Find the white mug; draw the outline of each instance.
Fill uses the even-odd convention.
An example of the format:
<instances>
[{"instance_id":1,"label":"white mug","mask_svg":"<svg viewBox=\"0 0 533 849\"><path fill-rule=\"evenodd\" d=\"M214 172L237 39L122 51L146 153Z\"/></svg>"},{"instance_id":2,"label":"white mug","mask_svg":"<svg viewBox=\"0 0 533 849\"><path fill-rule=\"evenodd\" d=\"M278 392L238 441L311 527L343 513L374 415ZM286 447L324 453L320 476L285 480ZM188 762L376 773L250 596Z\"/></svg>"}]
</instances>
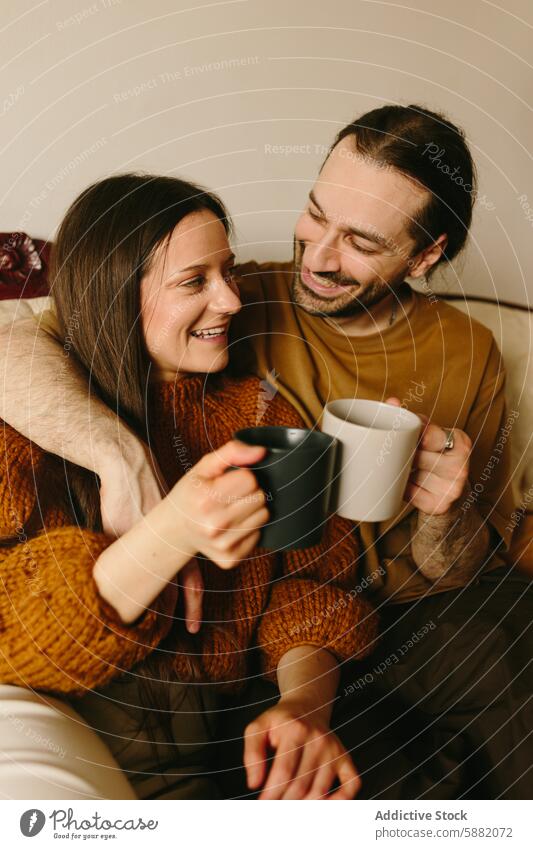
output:
<instances>
[{"instance_id":1,"label":"white mug","mask_svg":"<svg viewBox=\"0 0 533 849\"><path fill-rule=\"evenodd\" d=\"M340 444L337 454L337 465L329 508L342 517L357 521L376 522L388 520L400 513L404 494L423 424L417 415L403 408L376 401L353 399L340 399L329 403L324 407L321 431L338 439Z\"/></svg>"}]
</instances>

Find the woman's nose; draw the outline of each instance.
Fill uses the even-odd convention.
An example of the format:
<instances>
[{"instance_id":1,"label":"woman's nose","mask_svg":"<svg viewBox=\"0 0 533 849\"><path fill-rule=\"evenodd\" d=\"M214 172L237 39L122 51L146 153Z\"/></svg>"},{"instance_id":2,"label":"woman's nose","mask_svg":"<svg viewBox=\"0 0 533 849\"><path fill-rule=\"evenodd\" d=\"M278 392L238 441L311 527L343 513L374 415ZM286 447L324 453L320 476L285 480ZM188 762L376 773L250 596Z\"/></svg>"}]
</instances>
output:
<instances>
[{"instance_id":1,"label":"woman's nose","mask_svg":"<svg viewBox=\"0 0 533 849\"><path fill-rule=\"evenodd\" d=\"M236 282L228 282L224 277L217 283L210 305L211 309L219 313L228 314L234 314L240 311L242 305L238 291Z\"/></svg>"}]
</instances>

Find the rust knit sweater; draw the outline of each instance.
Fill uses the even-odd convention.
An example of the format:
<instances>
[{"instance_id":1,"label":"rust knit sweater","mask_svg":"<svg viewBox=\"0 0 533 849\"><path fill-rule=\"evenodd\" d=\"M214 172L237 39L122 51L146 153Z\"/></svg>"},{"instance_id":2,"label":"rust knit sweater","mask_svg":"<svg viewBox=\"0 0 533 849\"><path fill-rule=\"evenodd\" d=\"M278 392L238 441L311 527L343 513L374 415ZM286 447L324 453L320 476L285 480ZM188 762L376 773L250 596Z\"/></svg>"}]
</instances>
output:
<instances>
[{"instance_id":1,"label":"rust knit sweater","mask_svg":"<svg viewBox=\"0 0 533 849\"><path fill-rule=\"evenodd\" d=\"M76 696L106 684L135 665L161 644L175 675L183 681L191 678L188 657L178 647L185 628L176 610L176 587L171 583L132 626L124 624L112 606L100 596L92 576L93 563L112 540L107 535L75 526L58 489L66 489L61 463L2 422L0 473L0 534L18 536L14 547L0 549L0 681ZM352 523L333 515L328 521L321 544L304 550L273 554L259 547L234 570L221 570L211 562L200 558L205 584L202 628L192 641L205 680L218 682L226 689L239 690L249 674L252 649L257 649L260 673L275 681L279 658L294 645L309 644L325 647L341 661L369 653L377 636L377 618L369 603L356 591L357 545ZM170 487L204 454L222 446L240 428L257 424L304 425L295 410L279 394L267 400L258 378L251 377L236 381L223 375L195 376L152 386L147 410L151 446ZM25 525L36 504L45 530L27 536Z\"/></svg>"}]
</instances>

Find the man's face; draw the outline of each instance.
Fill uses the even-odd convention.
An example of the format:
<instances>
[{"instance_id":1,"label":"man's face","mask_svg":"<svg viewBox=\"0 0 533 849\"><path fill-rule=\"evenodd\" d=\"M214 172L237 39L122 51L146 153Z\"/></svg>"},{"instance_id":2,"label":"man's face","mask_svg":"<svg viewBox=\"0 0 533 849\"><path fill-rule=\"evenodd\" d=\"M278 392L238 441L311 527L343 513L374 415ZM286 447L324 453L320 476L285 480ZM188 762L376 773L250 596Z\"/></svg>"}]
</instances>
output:
<instances>
[{"instance_id":1,"label":"man's face","mask_svg":"<svg viewBox=\"0 0 533 849\"><path fill-rule=\"evenodd\" d=\"M307 311L340 318L354 316L370 308L399 287L407 275L416 269L415 256L416 244L409 232L409 225L429 198L428 192L389 167L379 167L357 152L352 138L347 138L336 146L324 165L310 194L308 204L298 220L295 230L294 258L296 271L292 287L292 299Z\"/></svg>"}]
</instances>

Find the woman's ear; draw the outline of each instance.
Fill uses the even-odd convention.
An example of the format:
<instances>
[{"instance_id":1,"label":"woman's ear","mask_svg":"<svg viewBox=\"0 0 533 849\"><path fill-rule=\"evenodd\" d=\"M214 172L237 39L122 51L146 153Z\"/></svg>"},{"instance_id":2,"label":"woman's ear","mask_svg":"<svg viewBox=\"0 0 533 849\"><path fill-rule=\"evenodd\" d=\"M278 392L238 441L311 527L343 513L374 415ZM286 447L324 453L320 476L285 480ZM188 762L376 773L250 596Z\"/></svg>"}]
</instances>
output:
<instances>
[{"instance_id":1,"label":"woman's ear","mask_svg":"<svg viewBox=\"0 0 533 849\"><path fill-rule=\"evenodd\" d=\"M442 256L447 244L448 239L446 234L442 234L438 239L418 254L410 268L409 276L415 279L425 276L428 272Z\"/></svg>"}]
</instances>

